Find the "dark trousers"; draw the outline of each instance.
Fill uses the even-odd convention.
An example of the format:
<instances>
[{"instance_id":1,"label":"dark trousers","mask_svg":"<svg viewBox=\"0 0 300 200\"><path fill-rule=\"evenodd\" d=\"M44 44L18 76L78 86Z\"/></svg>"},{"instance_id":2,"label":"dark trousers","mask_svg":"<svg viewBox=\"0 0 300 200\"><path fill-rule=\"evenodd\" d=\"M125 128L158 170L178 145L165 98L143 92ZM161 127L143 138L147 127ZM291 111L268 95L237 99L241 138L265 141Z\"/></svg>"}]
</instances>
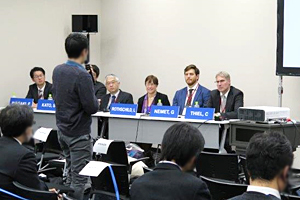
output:
<instances>
[{"instance_id":1,"label":"dark trousers","mask_svg":"<svg viewBox=\"0 0 300 200\"><path fill-rule=\"evenodd\" d=\"M85 186L88 182L88 177L79 175L79 173L86 165L92 158L92 139L89 133L81 136L73 137L67 136L58 131L58 139L66 159L66 164L67 174L66 185L70 185L70 187L75 191L70 196L78 200L82 200L84 192Z\"/></svg>"}]
</instances>

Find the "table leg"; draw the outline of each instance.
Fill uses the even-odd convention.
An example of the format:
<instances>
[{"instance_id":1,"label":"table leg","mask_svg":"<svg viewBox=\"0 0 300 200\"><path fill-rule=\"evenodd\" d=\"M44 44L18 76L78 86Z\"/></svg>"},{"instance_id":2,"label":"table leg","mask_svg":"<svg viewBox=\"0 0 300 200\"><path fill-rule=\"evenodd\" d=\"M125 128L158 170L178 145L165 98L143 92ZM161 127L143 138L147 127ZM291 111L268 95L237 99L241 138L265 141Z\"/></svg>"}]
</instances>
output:
<instances>
[{"instance_id":1,"label":"table leg","mask_svg":"<svg viewBox=\"0 0 300 200\"><path fill-rule=\"evenodd\" d=\"M225 145L226 138L227 134L228 131L230 126L227 124L225 124L224 127L222 134L221 139L219 150L219 153L227 153L227 152L224 147Z\"/></svg>"}]
</instances>

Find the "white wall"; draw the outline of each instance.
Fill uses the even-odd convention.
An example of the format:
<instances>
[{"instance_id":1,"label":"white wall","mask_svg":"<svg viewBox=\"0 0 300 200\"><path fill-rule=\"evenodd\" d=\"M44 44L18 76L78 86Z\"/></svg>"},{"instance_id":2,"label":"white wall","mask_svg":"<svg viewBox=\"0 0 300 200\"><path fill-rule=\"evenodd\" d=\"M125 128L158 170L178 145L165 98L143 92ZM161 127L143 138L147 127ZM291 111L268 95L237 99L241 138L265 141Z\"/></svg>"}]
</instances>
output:
<instances>
[{"instance_id":1,"label":"white wall","mask_svg":"<svg viewBox=\"0 0 300 200\"><path fill-rule=\"evenodd\" d=\"M52 72L55 66L66 61L67 57L64 48L64 40L71 31L71 14L96 14L100 15L101 8L99 0L12 0L0 1L0 56L1 60L0 71L0 105L3 106L7 104L12 93L16 92L17 96L24 98L28 90L28 85L32 83L29 74L30 69L36 66L42 66L46 71L46 77L48 81L52 82ZM100 63L100 32L96 35L91 35L91 61L99 65Z\"/></svg>"},{"instance_id":2,"label":"white wall","mask_svg":"<svg viewBox=\"0 0 300 200\"><path fill-rule=\"evenodd\" d=\"M167 93L172 100L175 91L185 86L183 75L184 67L192 63L196 64L201 70L200 83L211 89L215 89L214 78L215 74L221 70L228 71L232 77L232 84L245 92L245 106L256 105L267 105L276 106L278 99L277 90L279 78L275 76L276 58L276 16L277 8L276 1L266 0L140 0L101 0L101 57L102 79L106 73L116 73L121 78L121 88L126 91L131 92L136 100L145 93L144 84L144 78L151 73L158 76L160 82L159 91ZM296 77L284 77L284 88L283 105L291 108L293 118L300 119L300 107L297 101L300 97L298 87L300 80Z\"/></svg>"}]
</instances>

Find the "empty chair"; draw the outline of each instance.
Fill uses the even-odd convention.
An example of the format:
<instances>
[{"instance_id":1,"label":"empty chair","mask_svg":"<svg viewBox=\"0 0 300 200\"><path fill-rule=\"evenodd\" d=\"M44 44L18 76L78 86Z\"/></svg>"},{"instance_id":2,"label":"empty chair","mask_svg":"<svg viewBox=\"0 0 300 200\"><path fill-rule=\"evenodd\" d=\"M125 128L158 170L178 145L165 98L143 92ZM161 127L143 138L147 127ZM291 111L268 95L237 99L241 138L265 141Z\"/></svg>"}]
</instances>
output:
<instances>
[{"instance_id":1,"label":"empty chair","mask_svg":"<svg viewBox=\"0 0 300 200\"><path fill-rule=\"evenodd\" d=\"M96 194L97 194L95 199L116 199L115 190L113 183L112 178L110 171L108 167L106 167L100 174L98 177L91 177L92 185L91 195ZM129 196L129 183L127 170L127 166L125 165L112 165L113 172L115 177L118 189L120 196L121 199L127 199Z\"/></svg>"},{"instance_id":2,"label":"empty chair","mask_svg":"<svg viewBox=\"0 0 300 200\"><path fill-rule=\"evenodd\" d=\"M43 163L53 159L57 159L61 157L62 153L62 150L58 141L57 132L58 131L51 131L44 145L43 150L41 153L37 153L36 157L37 157L39 168L39 170L43 168Z\"/></svg>"},{"instance_id":3,"label":"empty chair","mask_svg":"<svg viewBox=\"0 0 300 200\"><path fill-rule=\"evenodd\" d=\"M213 200L223 200L227 199L243 194L247 189L247 185L232 183L219 180L215 180L202 176L201 175L202 180L206 183L209 189Z\"/></svg>"},{"instance_id":4,"label":"empty chair","mask_svg":"<svg viewBox=\"0 0 300 200\"><path fill-rule=\"evenodd\" d=\"M196 161L196 164L197 176L202 176L219 179L222 179L230 181L238 182L239 171L238 168L238 156L235 154L224 154L214 153L202 152L198 157Z\"/></svg>"},{"instance_id":5,"label":"empty chair","mask_svg":"<svg viewBox=\"0 0 300 200\"><path fill-rule=\"evenodd\" d=\"M39 190L33 189L20 184L21 183L13 182L13 184L16 188L17 194L18 195L24 198L32 200L57 200L58 198L57 194L52 192Z\"/></svg>"}]
</instances>

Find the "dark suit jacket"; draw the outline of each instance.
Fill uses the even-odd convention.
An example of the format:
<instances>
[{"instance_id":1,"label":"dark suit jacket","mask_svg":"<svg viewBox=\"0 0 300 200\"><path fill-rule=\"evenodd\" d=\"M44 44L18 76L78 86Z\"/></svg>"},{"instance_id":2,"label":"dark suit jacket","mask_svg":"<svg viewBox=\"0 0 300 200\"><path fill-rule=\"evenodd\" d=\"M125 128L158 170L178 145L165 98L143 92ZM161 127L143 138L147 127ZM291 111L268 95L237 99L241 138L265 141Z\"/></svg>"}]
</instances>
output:
<instances>
[{"instance_id":1,"label":"dark suit jacket","mask_svg":"<svg viewBox=\"0 0 300 200\"><path fill-rule=\"evenodd\" d=\"M0 150L1 154L0 159L0 187L13 193L15 193L15 188L11 182L16 181L25 186L35 189L44 190L48 190L48 189L44 182L40 181L37 172L37 166L36 157L33 152L28 149L22 145L19 144L14 138L6 137L5 136L0 138ZM0 192L0 200L7 199L12 199L6 196Z\"/></svg>"},{"instance_id":2,"label":"dark suit jacket","mask_svg":"<svg viewBox=\"0 0 300 200\"><path fill-rule=\"evenodd\" d=\"M153 101L153 105L157 105L158 99L161 99L162 104L165 106L170 106L170 103L168 99L168 96L164 94L157 92L155 97ZM141 113L142 111L143 104L145 96L145 95L144 95L138 99L138 111L136 112Z\"/></svg>"},{"instance_id":3,"label":"dark suit jacket","mask_svg":"<svg viewBox=\"0 0 300 200\"><path fill-rule=\"evenodd\" d=\"M107 90L104 84L100 82L96 81L94 86L95 90L95 94L97 98L97 99L101 99L101 97L105 95L107 92Z\"/></svg>"},{"instance_id":4,"label":"dark suit jacket","mask_svg":"<svg viewBox=\"0 0 300 200\"><path fill-rule=\"evenodd\" d=\"M26 98L34 99L34 103L37 103L38 101L38 92L37 85L35 84L33 84L29 86L29 88ZM46 81L46 85L44 91L44 99L48 99L49 94L52 94L52 84L50 84L50 83Z\"/></svg>"},{"instance_id":5,"label":"dark suit jacket","mask_svg":"<svg viewBox=\"0 0 300 200\"><path fill-rule=\"evenodd\" d=\"M131 94L126 92L125 91L124 93L121 89L120 92L116 100L116 103L131 104L135 103L133 102L133 98ZM109 101L110 97L110 94L107 94L103 96L102 95L100 107L100 111L106 111Z\"/></svg>"},{"instance_id":6,"label":"dark suit jacket","mask_svg":"<svg viewBox=\"0 0 300 200\"><path fill-rule=\"evenodd\" d=\"M195 105L195 102L198 101L200 107L206 107L210 96L210 90L201 85L200 84L196 92L192 105ZM186 98L188 93L188 88L186 87L180 90L176 91L175 95L173 99L173 106L178 106L180 107L179 112L180 116L184 110Z\"/></svg>"},{"instance_id":7,"label":"dark suit jacket","mask_svg":"<svg viewBox=\"0 0 300 200\"><path fill-rule=\"evenodd\" d=\"M131 193L131 200L207 200L211 199L210 193L208 189L206 184L199 178L187 173L181 171L178 166L172 164L164 163L159 163L152 172L148 172L133 182L130 193Z\"/></svg>"},{"instance_id":8,"label":"dark suit jacket","mask_svg":"<svg viewBox=\"0 0 300 200\"><path fill-rule=\"evenodd\" d=\"M227 98L225 109L225 113L221 113L221 116L225 119L237 119L238 117L238 109L239 107L243 107L244 103L243 96L243 92L236 88L232 86L231 85ZM219 113L220 111L220 92L217 90L212 90L211 93L209 100L207 104L207 107L211 108L215 108L215 113Z\"/></svg>"},{"instance_id":9,"label":"dark suit jacket","mask_svg":"<svg viewBox=\"0 0 300 200\"><path fill-rule=\"evenodd\" d=\"M243 194L230 199L231 200L257 200L255 199L260 200L279 200L278 198L272 195L266 195L262 193L254 192L247 192L243 193Z\"/></svg>"}]
</instances>

